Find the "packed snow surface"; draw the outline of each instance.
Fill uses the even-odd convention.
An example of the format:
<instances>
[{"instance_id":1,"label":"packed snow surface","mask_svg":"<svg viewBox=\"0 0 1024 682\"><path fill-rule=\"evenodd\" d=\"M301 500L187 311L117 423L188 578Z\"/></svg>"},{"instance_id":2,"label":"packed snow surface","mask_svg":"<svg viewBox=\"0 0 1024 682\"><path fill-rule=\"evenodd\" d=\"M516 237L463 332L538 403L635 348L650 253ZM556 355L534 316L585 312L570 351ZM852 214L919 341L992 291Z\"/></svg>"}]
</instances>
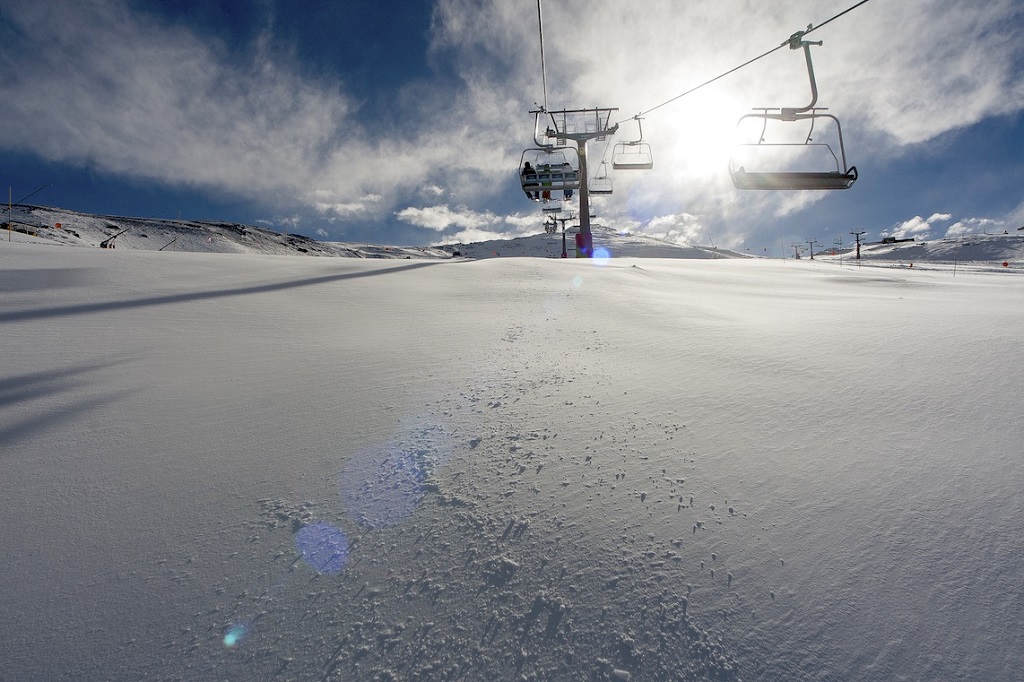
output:
<instances>
[{"instance_id":1,"label":"packed snow surface","mask_svg":"<svg viewBox=\"0 0 1024 682\"><path fill-rule=\"evenodd\" d=\"M398 261L71 248L0 241L0 576L0 680L1014 680L1024 671L1024 472L1021 409L1024 279L1013 271L854 267L819 261L507 258Z\"/></svg>"}]
</instances>

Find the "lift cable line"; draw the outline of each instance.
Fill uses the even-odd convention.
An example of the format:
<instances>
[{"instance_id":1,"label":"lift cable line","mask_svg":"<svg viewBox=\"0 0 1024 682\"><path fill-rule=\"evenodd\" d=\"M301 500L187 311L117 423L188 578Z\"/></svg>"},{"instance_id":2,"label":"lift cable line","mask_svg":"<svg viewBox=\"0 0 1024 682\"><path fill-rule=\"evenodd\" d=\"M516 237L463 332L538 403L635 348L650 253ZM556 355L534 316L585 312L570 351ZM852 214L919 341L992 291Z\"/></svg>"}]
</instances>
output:
<instances>
[{"instance_id":1,"label":"lift cable line","mask_svg":"<svg viewBox=\"0 0 1024 682\"><path fill-rule=\"evenodd\" d=\"M785 47L789 47L793 37L786 39L783 43L751 59L688 90L646 110L642 111L632 118L641 117L676 101L762 59ZM819 24L810 26L807 30L803 31L804 36L827 25L871 0L861 0L854 5ZM618 123L623 123L631 119L624 119Z\"/></svg>"},{"instance_id":2,"label":"lift cable line","mask_svg":"<svg viewBox=\"0 0 1024 682\"><path fill-rule=\"evenodd\" d=\"M541 5L541 0L537 0L538 25L541 63L541 68L543 95L543 110L547 110L548 103L547 100L546 69L544 49L543 27Z\"/></svg>"}]
</instances>

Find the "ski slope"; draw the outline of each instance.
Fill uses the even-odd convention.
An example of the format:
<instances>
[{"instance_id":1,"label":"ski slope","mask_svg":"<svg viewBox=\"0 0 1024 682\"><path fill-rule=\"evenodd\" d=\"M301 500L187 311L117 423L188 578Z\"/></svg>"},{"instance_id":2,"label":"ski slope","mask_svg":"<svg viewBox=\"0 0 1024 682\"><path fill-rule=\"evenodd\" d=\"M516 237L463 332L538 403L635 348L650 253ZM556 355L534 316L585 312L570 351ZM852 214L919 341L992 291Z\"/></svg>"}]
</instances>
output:
<instances>
[{"instance_id":1,"label":"ski slope","mask_svg":"<svg viewBox=\"0 0 1024 682\"><path fill-rule=\"evenodd\" d=\"M377 260L57 247L0 241L0 547L0 680L437 680L1014 680L1024 668L1024 495L1020 402L1024 280L1014 271L850 267L820 260L557 259Z\"/></svg>"}]
</instances>

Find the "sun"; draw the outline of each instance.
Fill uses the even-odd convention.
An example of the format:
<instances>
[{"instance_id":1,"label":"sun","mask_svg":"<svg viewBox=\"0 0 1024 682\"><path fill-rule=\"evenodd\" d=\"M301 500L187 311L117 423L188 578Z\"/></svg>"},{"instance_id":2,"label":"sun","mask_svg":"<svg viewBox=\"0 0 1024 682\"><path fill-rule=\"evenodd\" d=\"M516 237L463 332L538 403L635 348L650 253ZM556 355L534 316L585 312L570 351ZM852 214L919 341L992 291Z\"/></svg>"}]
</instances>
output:
<instances>
[{"instance_id":1,"label":"sun","mask_svg":"<svg viewBox=\"0 0 1024 682\"><path fill-rule=\"evenodd\" d=\"M651 114L650 128L656 132L663 156L689 178L709 179L728 172L729 160L735 146L737 122L746 109L740 98L727 92L709 92L696 93Z\"/></svg>"}]
</instances>

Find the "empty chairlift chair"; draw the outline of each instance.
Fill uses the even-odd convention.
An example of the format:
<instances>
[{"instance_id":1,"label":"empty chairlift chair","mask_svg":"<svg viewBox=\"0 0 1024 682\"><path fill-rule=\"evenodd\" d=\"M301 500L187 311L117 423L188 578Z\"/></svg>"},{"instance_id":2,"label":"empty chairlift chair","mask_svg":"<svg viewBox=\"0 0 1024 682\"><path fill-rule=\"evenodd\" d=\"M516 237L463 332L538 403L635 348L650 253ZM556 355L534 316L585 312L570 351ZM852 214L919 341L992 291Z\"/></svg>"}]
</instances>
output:
<instances>
[{"instance_id":1,"label":"empty chairlift chair","mask_svg":"<svg viewBox=\"0 0 1024 682\"><path fill-rule=\"evenodd\" d=\"M730 161L730 172L734 186L742 190L837 190L851 188L858 176L856 167L847 165L845 149L840 122L834 115L823 113L826 109L815 106L818 96L809 47L823 43L803 41L804 32L799 32L790 37L790 48L804 50L812 97L810 104L797 108L760 108L758 112L740 117L737 127L743 127L746 122L753 120L760 121L760 136L756 142L739 144ZM785 124L806 122L810 127L803 141L771 143L765 142L770 120ZM835 134L833 142L838 144L839 155L829 143L813 141L815 122L826 119L834 124ZM767 159L771 163L780 163L778 156L785 156L783 169L764 170L751 166ZM818 169L806 170L792 166L813 162ZM827 163L827 169L820 168Z\"/></svg>"},{"instance_id":2,"label":"empty chairlift chair","mask_svg":"<svg viewBox=\"0 0 1024 682\"><path fill-rule=\"evenodd\" d=\"M608 176L607 161L602 161L600 165L600 170L598 174L589 180L588 185L589 193L593 195L611 195L613 191L612 179Z\"/></svg>"},{"instance_id":3,"label":"empty chairlift chair","mask_svg":"<svg viewBox=\"0 0 1024 682\"><path fill-rule=\"evenodd\" d=\"M639 130L638 140L616 143L613 148L612 157L612 168L618 170L647 170L653 168L653 158L650 145L643 141L642 125L640 117L634 117L637 121Z\"/></svg>"}]
</instances>

